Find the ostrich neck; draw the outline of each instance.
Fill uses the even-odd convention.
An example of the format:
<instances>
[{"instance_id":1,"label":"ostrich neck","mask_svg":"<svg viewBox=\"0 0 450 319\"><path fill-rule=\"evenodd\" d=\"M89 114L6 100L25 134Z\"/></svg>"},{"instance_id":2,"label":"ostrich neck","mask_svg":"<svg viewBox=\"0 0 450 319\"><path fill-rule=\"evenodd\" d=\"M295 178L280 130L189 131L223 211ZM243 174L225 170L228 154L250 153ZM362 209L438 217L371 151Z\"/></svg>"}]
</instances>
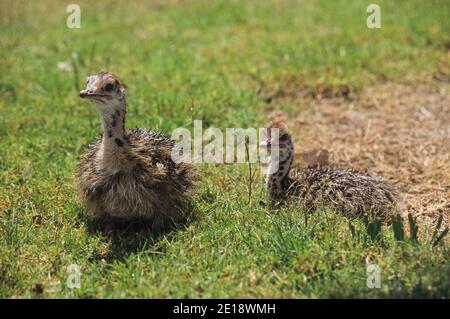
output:
<instances>
[{"instance_id":1,"label":"ostrich neck","mask_svg":"<svg viewBox=\"0 0 450 319\"><path fill-rule=\"evenodd\" d=\"M102 140L103 152L102 152L104 157L117 157L117 155L121 154L121 149L124 147L126 139L125 134L125 126L126 106L125 97L119 103L111 105L105 107L101 113L103 136Z\"/></svg>"},{"instance_id":2,"label":"ostrich neck","mask_svg":"<svg viewBox=\"0 0 450 319\"><path fill-rule=\"evenodd\" d=\"M279 154L279 161L271 161L268 171L266 175L266 188L270 196L274 199L280 199L285 197L285 193L290 184L289 173L291 166L293 162L295 153L294 148L292 144L286 145L288 146L280 147Z\"/></svg>"}]
</instances>

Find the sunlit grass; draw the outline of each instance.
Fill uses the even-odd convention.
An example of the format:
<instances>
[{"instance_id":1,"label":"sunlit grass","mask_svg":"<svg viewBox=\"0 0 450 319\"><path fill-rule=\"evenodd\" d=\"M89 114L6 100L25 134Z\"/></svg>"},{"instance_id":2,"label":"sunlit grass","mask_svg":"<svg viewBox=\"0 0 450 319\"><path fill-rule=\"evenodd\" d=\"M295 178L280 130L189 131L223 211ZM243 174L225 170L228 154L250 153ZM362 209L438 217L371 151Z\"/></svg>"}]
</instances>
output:
<instances>
[{"instance_id":1,"label":"sunlit grass","mask_svg":"<svg viewBox=\"0 0 450 319\"><path fill-rule=\"evenodd\" d=\"M450 9L445 1L378 1L382 9L383 28L369 31L365 25L367 3L363 1L100 1L79 1L82 11L82 29L69 29L65 27L67 1L1 1L0 18L0 297L392 297L449 297L449 249L442 241L432 248L433 229L418 228L418 243L397 240L391 227L382 227L382 243L371 240L363 221L350 221L357 236L353 236L347 219L333 212L307 213L292 205L276 210L269 209L262 187L262 176L256 176L249 202L248 165L206 165L199 167L202 178L194 203L195 219L188 225L159 238L145 236L113 240L87 232L83 210L75 196L73 185L74 168L86 145L99 133L100 125L96 113L77 96L86 76L105 68L119 75L128 86L128 125L162 131L168 134L179 125L191 128L193 119L202 119L204 126L231 127L261 127L264 123L266 106L257 91L292 76L311 84L346 84L356 88L383 80L425 81L448 63ZM382 289L368 289L366 285L366 266L368 262L380 264ZM82 268L81 288L72 290L66 287L66 267L74 262ZM60 62L69 64L69 71L57 69ZM44 286L42 295L36 285Z\"/></svg>"}]
</instances>

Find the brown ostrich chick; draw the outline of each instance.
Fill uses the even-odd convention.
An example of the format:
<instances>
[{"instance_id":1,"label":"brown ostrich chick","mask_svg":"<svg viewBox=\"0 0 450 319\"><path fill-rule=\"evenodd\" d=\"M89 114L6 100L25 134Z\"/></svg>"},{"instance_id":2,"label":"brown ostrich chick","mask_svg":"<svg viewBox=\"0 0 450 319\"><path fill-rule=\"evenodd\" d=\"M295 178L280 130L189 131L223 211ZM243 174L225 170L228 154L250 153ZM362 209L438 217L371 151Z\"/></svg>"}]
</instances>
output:
<instances>
[{"instance_id":1,"label":"brown ostrich chick","mask_svg":"<svg viewBox=\"0 0 450 319\"><path fill-rule=\"evenodd\" d=\"M349 216L369 215L384 219L394 211L396 204L396 194L391 184L381 178L363 175L355 171L324 166L313 166L300 170L291 170L295 152L292 138L285 123L281 122L275 122L266 129L266 140L262 143L275 152L274 146L278 146L280 156L275 160L271 160L266 176L266 189L273 202L280 202L289 197L296 197L304 207L311 209L330 208ZM278 136L272 133L273 129L278 129Z\"/></svg>"},{"instance_id":2,"label":"brown ostrich chick","mask_svg":"<svg viewBox=\"0 0 450 319\"><path fill-rule=\"evenodd\" d=\"M150 222L153 231L161 231L174 224L185 220L195 178L194 168L190 164L181 162L175 163L172 158L173 142L160 133L147 131L142 129L126 130L125 125L126 105L125 88L121 81L114 75L106 71L102 71L97 75L89 76L86 83L86 89L80 92L80 97L91 101L100 115L102 123L103 135L92 142L80 163L77 174L77 186L89 217L94 220L100 220L113 223L117 221L126 222L136 220L145 220Z\"/></svg>"}]
</instances>

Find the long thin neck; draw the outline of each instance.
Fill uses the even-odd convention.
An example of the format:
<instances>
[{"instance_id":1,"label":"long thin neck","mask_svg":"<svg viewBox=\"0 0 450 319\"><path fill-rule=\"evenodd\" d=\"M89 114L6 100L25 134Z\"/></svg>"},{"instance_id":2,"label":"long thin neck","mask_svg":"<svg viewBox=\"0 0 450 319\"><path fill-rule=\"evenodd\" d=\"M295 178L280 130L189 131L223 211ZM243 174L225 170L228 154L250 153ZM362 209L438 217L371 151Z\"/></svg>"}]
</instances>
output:
<instances>
[{"instance_id":1,"label":"long thin neck","mask_svg":"<svg viewBox=\"0 0 450 319\"><path fill-rule=\"evenodd\" d=\"M125 110L117 110L112 113L108 114L102 114L102 116L103 142L107 143L116 138L123 138L125 130L124 124L125 116Z\"/></svg>"},{"instance_id":2,"label":"long thin neck","mask_svg":"<svg viewBox=\"0 0 450 319\"><path fill-rule=\"evenodd\" d=\"M293 143L289 143L279 148L279 161L271 161L266 176L266 189L272 199L281 199L285 197L285 193L289 185L289 172L294 159L295 153Z\"/></svg>"},{"instance_id":3,"label":"long thin neck","mask_svg":"<svg viewBox=\"0 0 450 319\"><path fill-rule=\"evenodd\" d=\"M104 155L110 155L116 153L117 149L123 147L126 139L125 134L125 127L126 105L125 98L116 104L106 107L101 111L101 115L103 134L103 139L102 139L104 151Z\"/></svg>"}]
</instances>

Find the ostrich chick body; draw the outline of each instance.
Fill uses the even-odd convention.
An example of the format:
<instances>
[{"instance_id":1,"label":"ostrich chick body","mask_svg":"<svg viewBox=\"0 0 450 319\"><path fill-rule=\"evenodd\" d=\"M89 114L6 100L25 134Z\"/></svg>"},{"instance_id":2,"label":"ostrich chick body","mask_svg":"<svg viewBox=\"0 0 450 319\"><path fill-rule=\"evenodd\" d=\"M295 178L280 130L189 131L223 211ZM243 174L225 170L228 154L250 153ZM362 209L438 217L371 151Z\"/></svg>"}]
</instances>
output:
<instances>
[{"instance_id":1,"label":"ostrich chick body","mask_svg":"<svg viewBox=\"0 0 450 319\"><path fill-rule=\"evenodd\" d=\"M266 177L266 189L272 201L282 201L290 196L296 197L304 207L316 209L321 208L331 208L350 216L357 216L373 214L378 218L383 219L392 213L396 204L395 192L391 184L379 177L367 176L352 170L340 169L324 166L313 166L300 170L291 170L291 166L294 160L294 145L285 123L281 122L275 122L266 131L267 140L263 143L270 149L277 144L279 151L279 160L270 163ZM278 129L278 139L271 135L272 129Z\"/></svg>"},{"instance_id":2,"label":"ostrich chick body","mask_svg":"<svg viewBox=\"0 0 450 319\"><path fill-rule=\"evenodd\" d=\"M185 219L191 192L194 183L195 175L192 165L185 163L176 163L172 159L173 142L161 134L140 129L129 130L125 129L126 102L125 97L125 88L119 79L109 72L103 71L97 75L88 77L86 89L80 92L80 97L91 100L102 119L103 136L92 142L80 163L77 175L77 184L79 192L88 212L89 217L95 220L117 220L126 221L136 219L148 220L152 222L152 229L159 230Z\"/></svg>"}]
</instances>

